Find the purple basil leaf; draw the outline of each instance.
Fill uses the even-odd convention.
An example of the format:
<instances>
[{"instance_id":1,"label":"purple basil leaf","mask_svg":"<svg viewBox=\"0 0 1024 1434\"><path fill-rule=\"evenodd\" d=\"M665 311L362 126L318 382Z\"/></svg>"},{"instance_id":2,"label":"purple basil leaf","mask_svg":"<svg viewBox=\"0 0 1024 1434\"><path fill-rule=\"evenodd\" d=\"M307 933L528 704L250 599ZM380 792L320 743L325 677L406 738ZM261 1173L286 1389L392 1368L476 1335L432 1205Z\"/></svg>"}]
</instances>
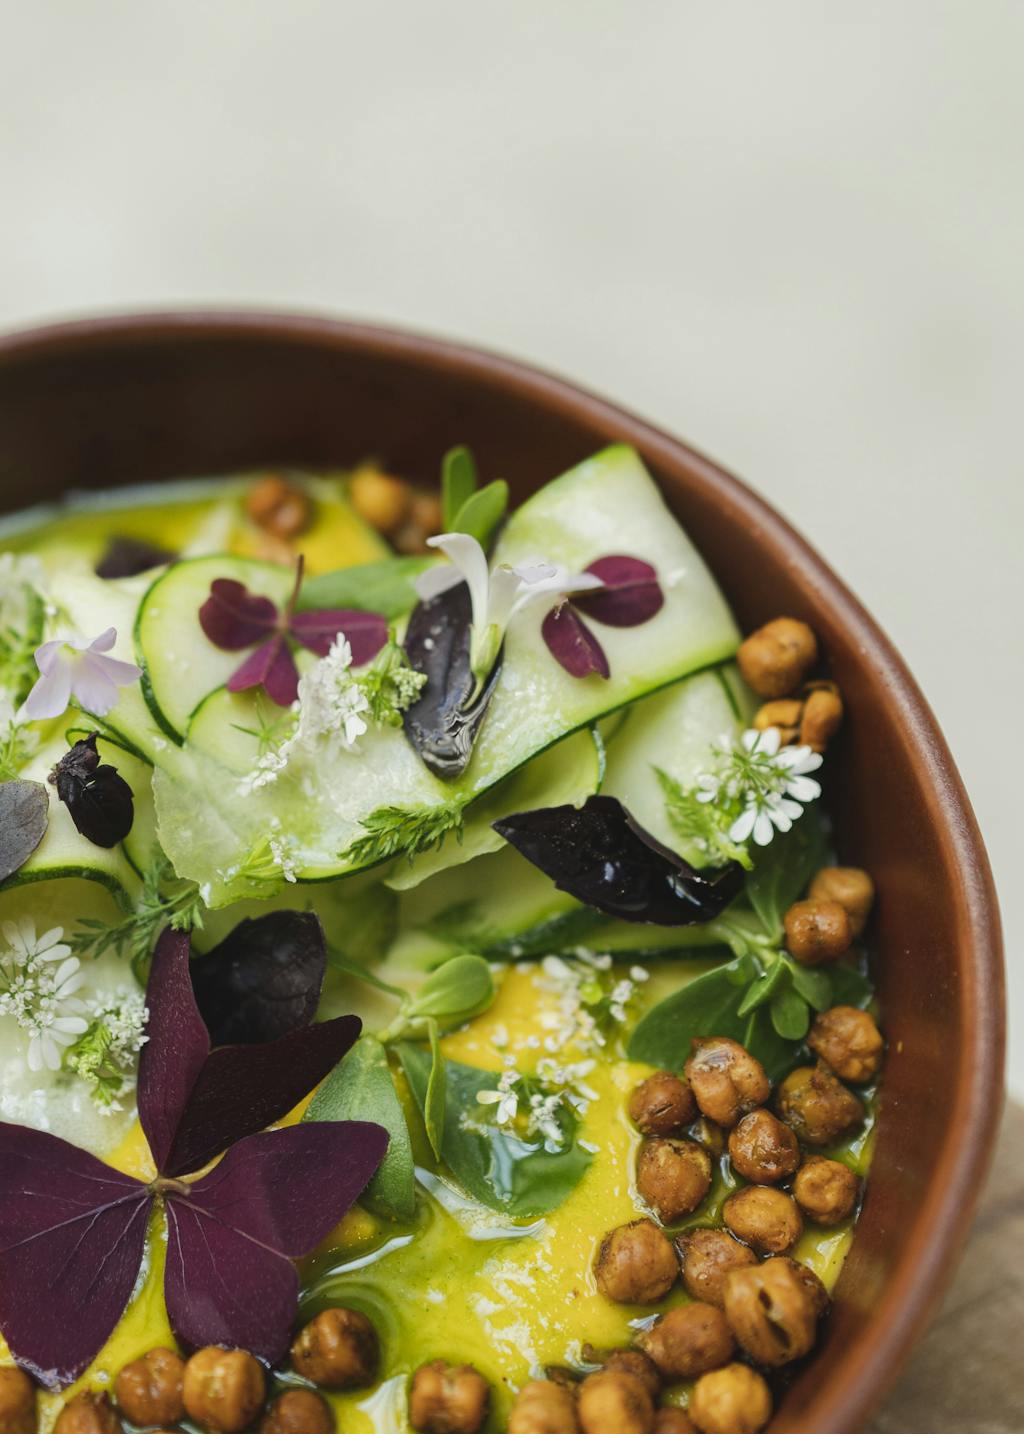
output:
<instances>
[{"instance_id":1,"label":"purple basil leaf","mask_svg":"<svg viewBox=\"0 0 1024 1434\"><path fill-rule=\"evenodd\" d=\"M604 624L616 627L629 627L642 624L654 616L664 606L664 599L655 568L643 560L624 555L608 555L590 564L586 571L600 578L605 585L602 589L591 590L575 594L572 599L573 604L589 617Z\"/></svg>"},{"instance_id":2,"label":"purple basil leaf","mask_svg":"<svg viewBox=\"0 0 1024 1434\"><path fill-rule=\"evenodd\" d=\"M49 793L42 783L15 779L0 783L0 882L4 881L22 867L39 845L48 827Z\"/></svg>"},{"instance_id":3,"label":"purple basil leaf","mask_svg":"<svg viewBox=\"0 0 1024 1434\"><path fill-rule=\"evenodd\" d=\"M516 814L492 823L495 830L532 863L552 879L557 887L607 915L630 921L675 926L700 924L715 918L740 891L744 874L736 862L705 876L639 826L616 798L592 795L581 808L567 805Z\"/></svg>"},{"instance_id":4,"label":"purple basil leaf","mask_svg":"<svg viewBox=\"0 0 1024 1434\"><path fill-rule=\"evenodd\" d=\"M296 640L322 657L327 655L339 631L344 634L350 645L353 657L353 666L358 667L371 660L387 642L388 624L386 618L373 612L340 609L336 610L313 610L294 613L291 619L290 630Z\"/></svg>"},{"instance_id":5,"label":"purple basil leaf","mask_svg":"<svg viewBox=\"0 0 1024 1434\"><path fill-rule=\"evenodd\" d=\"M132 1293L142 1261L150 1201L147 1187L52 1135L20 1126L0 1124L0 1329L17 1361L44 1386L53 1390L71 1383L90 1363L114 1329Z\"/></svg>"},{"instance_id":6,"label":"purple basil leaf","mask_svg":"<svg viewBox=\"0 0 1024 1434\"><path fill-rule=\"evenodd\" d=\"M475 740L485 716L501 670L501 653L481 692L473 699L475 683L470 664L472 606L467 583L460 582L430 600L420 602L411 614L404 640L404 650L411 667L428 678L417 700L408 707L402 717L405 735L430 771L446 781L460 776L470 761Z\"/></svg>"},{"instance_id":7,"label":"purple basil leaf","mask_svg":"<svg viewBox=\"0 0 1024 1434\"><path fill-rule=\"evenodd\" d=\"M607 658L598 640L569 602L564 602L551 609L543 620L541 631L544 641L554 657L571 676L581 678L596 674L606 679L611 675Z\"/></svg>"},{"instance_id":8,"label":"purple basil leaf","mask_svg":"<svg viewBox=\"0 0 1024 1434\"><path fill-rule=\"evenodd\" d=\"M284 910L242 920L225 939L206 954L191 961L190 972L199 1010L215 1046L271 1041L311 1023L316 1013L326 965L325 937L319 920L313 913Z\"/></svg>"},{"instance_id":9,"label":"purple basil leaf","mask_svg":"<svg viewBox=\"0 0 1024 1434\"><path fill-rule=\"evenodd\" d=\"M266 597L251 594L243 584L234 579L224 578L212 581L209 596L199 609L199 619L203 632L211 642L225 651L241 651L269 637L278 627L278 610L273 601Z\"/></svg>"},{"instance_id":10,"label":"purple basil leaf","mask_svg":"<svg viewBox=\"0 0 1024 1434\"><path fill-rule=\"evenodd\" d=\"M247 657L226 684L229 691L237 692L261 685L276 706L289 707L298 696L298 674L293 657L284 636L278 633L259 647Z\"/></svg>"},{"instance_id":11,"label":"purple basil leaf","mask_svg":"<svg viewBox=\"0 0 1024 1434\"><path fill-rule=\"evenodd\" d=\"M188 934L166 929L156 944L146 994L149 1016L146 1041L140 1055L137 1096L139 1118L157 1169L162 1171L172 1147L189 1098L210 1052L210 1039L195 1001L189 969L190 944Z\"/></svg>"},{"instance_id":12,"label":"purple basil leaf","mask_svg":"<svg viewBox=\"0 0 1024 1434\"><path fill-rule=\"evenodd\" d=\"M356 1016L346 1016L292 1032L271 1043L219 1047L210 1054L193 1086L171 1149L161 1167L161 1173L175 1177L195 1172L237 1140L264 1129L293 1109L338 1063L360 1034L361 1022Z\"/></svg>"},{"instance_id":13,"label":"purple basil leaf","mask_svg":"<svg viewBox=\"0 0 1024 1434\"><path fill-rule=\"evenodd\" d=\"M93 844L106 849L112 848L130 833L134 820L133 790L113 765L101 763L96 744L98 734L94 731L86 738L75 743L53 769L50 779L56 787L59 798L65 804L77 830Z\"/></svg>"},{"instance_id":14,"label":"purple basil leaf","mask_svg":"<svg viewBox=\"0 0 1024 1434\"><path fill-rule=\"evenodd\" d=\"M359 1122L311 1122L253 1136L235 1145L211 1172L191 1186L187 1195L167 1195L168 1249L165 1279L165 1297L171 1323L178 1337L191 1348L217 1344L246 1348L272 1365L280 1361L288 1345L297 1306L298 1278L292 1260L309 1252L326 1236L369 1182L383 1158L389 1140L383 1127Z\"/></svg>"},{"instance_id":15,"label":"purple basil leaf","mask_svg":"<svg viewBox=\"0 0 1024 1434\"><path fill-rule=\"evenodd\" d=\"M105 580L124 578L134 576L176 560L177 554L145 540L126 536L114 536L110 540L104 553L94 569L97 576Z\"/></svg>"}]
</instances>

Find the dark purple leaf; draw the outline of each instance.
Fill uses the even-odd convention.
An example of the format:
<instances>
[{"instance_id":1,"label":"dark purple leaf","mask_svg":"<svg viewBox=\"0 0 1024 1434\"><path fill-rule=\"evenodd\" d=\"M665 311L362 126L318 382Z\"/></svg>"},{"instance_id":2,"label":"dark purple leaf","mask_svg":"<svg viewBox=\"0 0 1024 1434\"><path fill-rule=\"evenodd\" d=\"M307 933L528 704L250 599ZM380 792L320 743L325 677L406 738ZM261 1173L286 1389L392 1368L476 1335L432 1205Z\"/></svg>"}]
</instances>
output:
<instances>
[{"instance_id":1,"label":"dark purple leaf","mask_svg":"<svg viewBox=\"0 0 1024 1434\"><path fill-rule=\"evenodd\" d=\"M101 764L96 744L98 734L94 731L86 738L75 743L51 772L49 779L56 787L59 798L66 806L77 830L93 844L109 850L130 833L134 819L133 790L112 764Z\"/></svg>"},{"instance_id":2,"label":"dark purple leaf","mask_svg":"<svg viewBox=\"0 0 1024 1434\"><path fill-rule=\"evenodd\" d=\"M370 612L340 609L336 610L314 610L294 613L290 619L290 632L297 641L322 657L327 655L339 631L344 634L350 645L353 657L353 666L358 667L371 660L386 643L388 636L388 622L383 616Z\"/></svg>"},{"instance_id":3,"label":"dark purple leaf","mask_svg":"<svg viewBox=\"0 0 1024 1434\"><path fill-rule=\"evenodd\" d=\"M157 1169L163 1170L191 1094L210 1052L209 1036L197 1008L189 971L190 942L187 933L165 930L156 945L146 992L149 1015L147 1038L140 1055L137 1096L139 1118Z\"/></svg>"},{"instance_id":4,"label":"dark purple leaf","mask_svg":"<svg viewBox=\"0 0 1024 1434\"><path fill-rule=\"evenodd\" d=\"M319 919L311 913L285 910L243 920L213 950L191 961L190 971L198 1007L215 1046L273 1041L290 1031L310 1024L315 1016L326 967L325 939Z\"/></svg>"},{"instance_id":5,"label":"dark purple leaf","mask_svg":"<svg viewBox=\"0 0 1024 1434\"><path fill-rule=\"evenodd\" d=\"M495 830L556 883L557 887L597 910L619 919L670 926L702 924L718 915L738 893L742 885L742 869L734 862L706 877L640 827L616 798L592 795L581 808L568 805L516 814L492 823Z\"/></svg>"},{"instance_id":6,"label":"dark purple leaf","mask_svg":"<svg viewBox=\"0 0 1024 1434\"><path fill-rule=\"evenodd\" d=\"M403 646L410 665L428 678L417 700L402 714L406 736L429 770L442 779L456 779L466 768L502 667L500 654L483 689L473 700L475 681L470 667L471 603L468 586L462 582L426 602L420 602L411 614Z\"/></svg>"},{"instance_id":7,"label":"dark purple leaf","mask_svg":"<svg viewBox=\"0 0 1024 1434\"><path fill-rule=\"evenodd\" d=\"M279 1362L287 1347L296 1310L299 1279L291 1260L311 1251L330 1231L369 1182L384 1156L389 1137L383 1127L359 1122L311 1122L253 1136L234 1146L212 1171L191 1186L187 1195L167 1194L168 1237L165 1295L171 1323L180 1340L192 1348L216 1344L244 1347L271 1364Z\"/></svg>"},{"instance_id":8,"label":"dark purple leaf","mask_svg":"<svg viewBox=\"0 0 1024 1434\"><path fill-rule=\"evenodd\" d=\"M611 675L607 658L598 640L569 602L563 602L550 610L542 623L542 636L551 653L571 676L581 678L596 674L606 679Z\"/></svg>"},{"instance_id":9,"label":"dark purple leaf","mask_svg":"<svg viewBox=\"0 0 1024 1434\"><path fill-rule=\"evenodd\" d=\"M338 1063L358 1037L362 1023L356 1016L346 1016L289 1033L274 1042L220 1047L212 1052L195 1080L173 1144L160 1168L163 1174L176 1177L195 1172L237 1140L262 1130L292 1110Z\"/></svg>"},{"instance_id":10,"label":"dark purple leaf","mask_svg":"<svg viewBox=\"0 0 1024 1434\"><path fill-rule=\"evenodd\" d=\"M252 652L226 683L228 691L237 692L261 685L271 700L281 707L288 707L297 699L299 678L294 659L283 634L278 633Z\"/></svg>"},{"instance_id":11,"label":"dark purple leaf","mask_svg":"<svg viewBox=\"0 0 1024 1434\"><path fill-rule=\"evenodd\" d=\"M664 599L655 568L643 560L624 555L608 555L590 564L586 571L600 578L605 585L602 589L590 590L573 595L571 602L587 616L604 624L616 627L629 627L639 625L649 620L663 607Z\"/></svg>"},{"instance_id":12,"label":"dark purple leaf","mask_svg":"<svg viewBox=\"0 0 1024 1434\"><path fill-rule=\"evenodd\" d=\"M95 574L105 580L131 577L176 560L177 554L139 538L115 536L110 541L103 555L95 567Z\"/></svg>"},{"instance_id":13,"label":"dark purple leaf","mask_svg":"<svg viewBox=\"0 0 1024 1434\"><path fill-rule=\"evenodd\" d=\"M147 1187L52 1135L4 1123L0 1127L0 1329L17 1361L49 1390L72 1383L96 1355L114 1329L132 1293L142 1261L150 1199Z\"/></svg>"},{"instance_id":14,"label":"dark purple leaf","mask_svg":"<svg viewBox=\"0 0 1024 1434\"><path fill-rule=\"evenodd\" d=\"M5 880L21 868L39 845L47 829L49 796L45 785L34 781L10 780L0 784L0 882Z\"/></svg>"},{"instance_id":15,"label":"dark purple leaf","mask_svg":"<svg viewBox=\"0 0 1024 1434\"><path fill-rule=\"evenodd\" d=\"M269 637L279 626L278 610L273 601L266 597L251 594L243 584L234 579L222 578L211 582L210 595L199 609L199 620L206 637L222 650L240 651Z\"/></svg>"}]
</instances>

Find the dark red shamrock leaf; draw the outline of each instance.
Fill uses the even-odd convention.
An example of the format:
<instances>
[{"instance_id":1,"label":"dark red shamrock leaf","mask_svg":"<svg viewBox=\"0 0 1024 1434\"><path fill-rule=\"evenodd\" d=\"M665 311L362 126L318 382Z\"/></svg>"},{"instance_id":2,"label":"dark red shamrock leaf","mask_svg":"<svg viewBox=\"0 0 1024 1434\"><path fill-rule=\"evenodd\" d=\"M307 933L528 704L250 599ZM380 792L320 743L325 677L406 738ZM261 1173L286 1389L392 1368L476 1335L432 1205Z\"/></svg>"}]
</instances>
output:
<instances>
[{"instance_id":1,"label":"dark red shamrock leaf","mask_svg":"<svg viewBox=\"0 0 1024 1434\"><path fill-rule=\"evenodd\" d=\"M339 634L344 633L351 646L355 667L367 662L384 646L388 636L387 620L379 614L353 610L313 610L297 613L295 609L304 569L301 555L296 561L296 577L291 595L280 614L273 600L252 593L236 579L215 579L198 615L206 638L225 651L240 651L259 644L226 683L229 690L235 692L262 686L275 705L288 706L296 699L299 679L289 639L324 657Z\"/></svg>"},{"instance_id":2,"label":"dark red shamrock leaf","mask_svg":"<svg viewBox=\"0 0 1024 1434\"><path fill-rule=\"evenodd\" d=\"M608 660L597 638L569 602L564 602L549 611L542 622L542 636L549 649L571 676L581 678L595 674L607 679L610 674Z\"/></svg>"},{"instance_id":3,"label":"dark red shamrock leaf","mask_svg":"<svg viewBox=\"0 0 1024 1434\"><path fill-rule=\"evenodd\" d=\"M314 1248L337 1223L339 1209L347 1209L363 1190L382 1159L389 1139L383 1127L359 1122L306 1122L286 1129L255 1135L236 1144L211 1172L189 1186L187 1195L170 1194L166 1200L168 1237L165 1295L171 1322L179 1338L192 1348L213 1344L242 1346L274 1364L285 1354L298 1291L298 1277L292 1261ZM194 1297L197 1284L205 1291L202 1300Z\"/></svg>"},{"instance_id":4,"label":"dark red shamrock leaf","mask_svg":"<svg viewBox=\"0 0 1024 1434\"><path fill-rule=\"evenodd\" d=\"M626 555L609 555L593 561L585 571L601 579L604 587L577 593L571 601L590 618L610 626L629 627L640 625L653 618L665 603L655 567L643 560Z\"/></svg>"},{"instance_id":5,"label":"dark red shamrock leaf","mask_svg":"<svg viewBox=\"0 0 1024 1434\"><path fill-rule=\"evenodd\" d=\"M219 944L190 963L190 973L198 1007L214 1045L272 1041L313 1021L326 969L326 945L320 920L310 912L281 910L260 917L243 919Z\"/></svg>"},{"instance_id":6,"label":"dark red shamrock leaf","mask_svg":"<svg viewBox=\"0 0 1024 1434\"><path fill-rule=\"evenodd\" d=\"M19 1363L48 1389L70 1384L85 1368L112 1332L133 1290L142 1260L150 1202L146 1187L51 1134L9 1124L0 1124L0 1330Z\"/></svg>"},{"instance_id":7,"label":"dark red shamrock leaf","mask_svg":"<svg viewBox=\"0 0 1024 1434\"><path fill-rule=\"evenodd\" d=\"M280 1039L262 1044L223 1046L211 1052L210 1036L200 1016L189 972L189 944L187 935L166 930L156 945L147 993L149 1037L140 1056L137 1095L139 1119L160 1172L176 1178L201 1168L232 1142L260 1130L283 1116L341 1060L358 1036L362 1023L351 1015L290 1032Z\"/></svg>"},{"instance_id":8,"label":"dark red shamrock leaf","mask_svg":"<svg viewBox=\"0 0 1024 1434\"><path fill-rule=\"evenodd\" d=\"M109 850L130 833L134 820L133 790L113 765L102 763L96 747L98 732L93 732L86 738L76 742L54 767L48 780L56 786L58 797L65 804L77 830L93 844Z\"/></svg>"},{"instance_id":9,"label":"dark red shamrock leaf","mask_svg":"<svg viewBox=\"0 0 1024 1434\"><path fill-rule=\"evenodd\" d=\"M716 917L738 893L742 884L742 870L735 861L709 875L697 870L643 829L616 798L592 795L581 808L568 805L514 814L493 823L494 829L532 863L551 878L557 887L605 914L629 921L675 926L702 924Z\"/></svg>"}]
</instances>

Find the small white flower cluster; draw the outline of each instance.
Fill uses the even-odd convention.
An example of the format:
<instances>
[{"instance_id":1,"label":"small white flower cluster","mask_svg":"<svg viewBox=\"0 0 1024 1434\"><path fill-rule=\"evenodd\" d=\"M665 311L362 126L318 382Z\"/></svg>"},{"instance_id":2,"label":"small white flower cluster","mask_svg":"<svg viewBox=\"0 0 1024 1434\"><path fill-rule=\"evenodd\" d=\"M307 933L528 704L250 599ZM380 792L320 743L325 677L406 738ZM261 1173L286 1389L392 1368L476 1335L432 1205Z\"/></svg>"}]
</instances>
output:
<instances>
[{"instance_id":1,"label":"small white flower cluster","mask_svg":"<svg viewBox=\"0 0 1024 1434\"><path fill-rule=\"evenodd\" d=\"M496 1088L478 1090L476 1098L478 1103L485 1106L495 1106L494 1118L499 1127L513 1124L518 1114L519 1096L516 1089L522 1078L515 1068L513 1057L505 1057L506 1068L499 1078Z\"/></svg>"},{"instance_id":2,"label":"small white flower cluster","mask_svg":"<svg viewBox=\"0 0 1024 1434\"><path fill-rule=\"evenodd\" d=\"M573 951L571 960L564 956L548 956L541 962L541 973L535 980L540 987L558 996L558 1010L541 1013L541 1023L548 1031L542 1042L545 1051L556 1054L571 1044L590 1050L606 1047L607 1037L601 1026L600 1016L605 1012L615 1024L623 1025L629 1018L628 1007L635 997L639 986L648 979L649 973L640 966L632 967L628 977L619 978L608 992L601 983L600 977L612 969L613 961L610 954L593 952L581 946Z\"/></svg>"},{"instance_id":3,"label":"small white flower cluster","mask_svg":"<svg viewBox=\"0 0 1024 1434\"><path fill-rule=\"evenodd\" d=\"M148 1039L146 1030L149 1014L143 994L136 989L122 986L114 990L98 994L85 1004L90 1021L88 1031L66 1052L65 1065L90 1086L92 1097L102 1115L110 1115L124 1111L123 1101L134 1088L137 1056Z\"/></svg>"},{"instance_id":4,"label":"small white flower cluster","mask_svg":"<svg viewBox=\"0 0 1024 1434\"><path fill-rule=\"evenodd\" d=\"M526 1136L539 1135L550 1145L560 1149L565 1144L566 1134L559 1120L560 1111L567 1107L581 1117L585 1114L591 1101L597 1099L597 1093L584 1083L597 1064L592 1059L561 1066L551 1057L542 1057L537 1066L536 1079L543 1088L539 1090L530 1090L531 1081L516 1070L515 1056L505 1056L504 1068L495 1088L478 1091L476 1099L480 1105L495 1106L494 1117L496 1125L507 1128L515 1122L524 1103Z\"/></svg>"},{"instance_id":5,"label":"small white flower cluster","mask_svg":"<svg viewBox=\"0 0 1024 1434\"><path fill-rule=\"evenodd\" d=\"M294 883L298 880L299 843L293 834L284 831L280 817L273 817L270 822L267 834L258 839L251 849L242 860L218 872L221 879L226 882L240 879L258 883L274 883L283 878L286 882Z\"/></svg>"},{"instance_id":6,"label":"small white flower cluster","mask_svg":"<svg viewBox=\"0 0 1024 1434\"><path fill-rule=\"evenodd\" d=\"M781 734L776 727L764 731L746 730L737 742L730 735L720 738L713 770L697 778L697 801L721 808L740 809L728 831L729 839L740 844L751 839L759 846L769 845L776 830L786 833L803 813L803 804L816 800L822 794L819 783L807 775L821 767L823 757L808 746L780 746Z\"/></svg>"},{"instance_id":7,"label":"small white flower cluster","mask_svg":"<svg viewBox=\"0 0 1024 1434\"><path fill-rule=\"evenodd\" d=\"M26 1061L30 1071L59 1070L64 1050L88 1029L84 1004L75 994L84 983L79 961L63 941L63 928L55 927L37 936L35 922L28 916L16 921L4 921L0 926L7 948L0 953L0 1016L10 1017L27 1033L28 1041Z\"/></svg>"}]
</instances>

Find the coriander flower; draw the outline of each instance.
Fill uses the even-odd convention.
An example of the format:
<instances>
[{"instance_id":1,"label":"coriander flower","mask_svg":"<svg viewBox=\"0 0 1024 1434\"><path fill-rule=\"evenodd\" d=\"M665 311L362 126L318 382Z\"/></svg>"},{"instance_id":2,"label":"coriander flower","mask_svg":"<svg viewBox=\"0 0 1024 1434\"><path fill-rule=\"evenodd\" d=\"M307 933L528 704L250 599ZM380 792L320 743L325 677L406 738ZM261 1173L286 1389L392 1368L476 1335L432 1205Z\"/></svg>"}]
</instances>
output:
<instances>
[{"instance_id":1,"label":"coriander flower","mask_svg":"<svg viewBox=\"0 0 1024 1434\"><path fill-rule=\"evenodd\" d=\"M88 1024L82 1017L83 1004L74 994L84 983L79 960L70 954L70 947L63 942L63 929L57 926L37 937L35 921L25 916L18 921L4 921L0 926L8 949L0 954L0 1016L11 1016L28 1035L27 1065L31 1071L60 1069L63 1047L70 1045L87 1030Z\"/></svg>"},{"instance_id":2,"label":"coriander flower","mask_svg":"<svg viewBox=\"0 0 1024 1434\"><path fill-rule=\"evenodd\" d=\"M823 759L808 746L780 746L781 734L775 727L762 731L746 730L737 743L725 736L719 744L721 753L715 771L701 775L697 782L697 801L733 811L739 808L728 831L729 840L740 843L752 839L759 846L769 845L776 830L786 833L803 812L803 805L817 799L821 794L820 784L808 775L820 767Z\"/></svg>"},{"instance_id":3,"label":"coriander flower","mask_svg":"<svg viewBox=\"0 0 1024 1434\"><path fill-rule=\"evenodd\" d=\"M131 685L141 676L141 667L106 656L116 643L117 630L112 626L91 641L65 637L46 642L36 649L35 659L40 676L23 704L20 714L32 721L58 717L65 712L73 696L87 712L103 717L119 702L119 688Z\"/></svg>"},{"instance_id":4,"label":"coriander flower","mask_svg":"<svg viewBox=\"0 0 1024 1434\"><path fill-rule=\"evenodd\" d=\"M499 1126L510 1124L515 1120L518 1110L519 1098L515 1088L521 1078L514 1069L507 1069L500 1075L497 1088L477 1091L476 1100L482 1105L496 1105L495 1120Z\"/></svg>"},{"instance_id":5,"label":"coriander flower","mask_svg":"<svg viewBox=\"0 0 1024 1434\"><path fill-rule=\"evenodd\" d=\"M513 565L500 564L491 570L483 548L475 538L465 533L446 533L427 539L428 546L439 548L450 558L450 566L432 567L418 577L415 586L421 600L429 601L465 581L469 589L472 610L471 671L481 686L493 668L507 629L513 618L529 606L546 599L565 598L573 593L603 587L602 579L592 574L572 574L563 566L539 560Z\"/></svg>"}]
</instances>

